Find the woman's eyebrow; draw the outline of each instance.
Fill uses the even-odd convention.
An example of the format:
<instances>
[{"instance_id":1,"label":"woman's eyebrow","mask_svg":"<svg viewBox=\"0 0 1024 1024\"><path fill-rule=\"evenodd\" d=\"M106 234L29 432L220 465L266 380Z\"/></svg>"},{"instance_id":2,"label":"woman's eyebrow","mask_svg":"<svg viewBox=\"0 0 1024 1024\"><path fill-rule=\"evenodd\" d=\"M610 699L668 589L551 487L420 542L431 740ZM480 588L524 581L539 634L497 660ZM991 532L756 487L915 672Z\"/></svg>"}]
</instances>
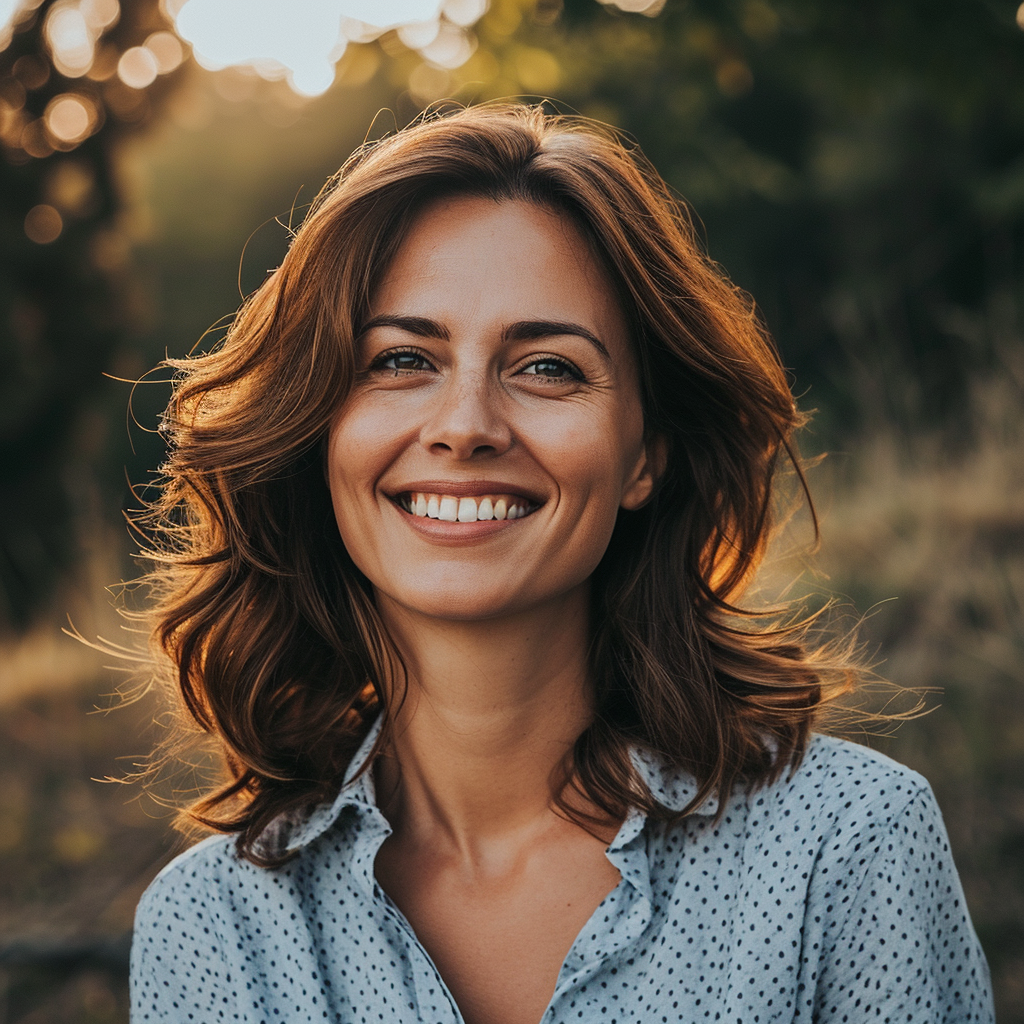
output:
<instances>
[{"instance_id":1,"label":"woman's eyebrow","mask_svg":"<svg viewBox=\"0 0 1024 1024\"><path fill-rule=\"evenodd\" d=\"M383 314L374 317L363 324L357 334L359 338L372 329L380 327L393 327L421 337L450 340L449 332L442 324L425 317L388 314Z\"/></svg>"},{"instance_id":2,"label":"woman's eyebrow","mask_svg":"<svg viewBox=\"0 0 1024 1024\"><path fill-rule=\"evenodd\" d=\"M607 348L601 340L587 328L575 322L550 320L524 320L509 325L503 332L503 340L508 341L537 339L562 335L575 335L588 341L607 359L611 358Z\"/></svg>"},{"instance_id":3,"label":"woman's eyebrow","mask_svg":"<svg viewBox=\"0 0 1024 1024\"><path fill-rule=\"evenodd\" d=\"M506 327L501 334L503 342L538 339L563 335L572 335L580 337L592 344L606 359L611 359L606 345L591 331L579 323L551 319L518 321ZM358 333L360 337L376 327L393 327L420 337L450 340L450 333L444 325L425 317L391 314L381 314L370 319L363 325Z\"/></svg>"}]
</instances>

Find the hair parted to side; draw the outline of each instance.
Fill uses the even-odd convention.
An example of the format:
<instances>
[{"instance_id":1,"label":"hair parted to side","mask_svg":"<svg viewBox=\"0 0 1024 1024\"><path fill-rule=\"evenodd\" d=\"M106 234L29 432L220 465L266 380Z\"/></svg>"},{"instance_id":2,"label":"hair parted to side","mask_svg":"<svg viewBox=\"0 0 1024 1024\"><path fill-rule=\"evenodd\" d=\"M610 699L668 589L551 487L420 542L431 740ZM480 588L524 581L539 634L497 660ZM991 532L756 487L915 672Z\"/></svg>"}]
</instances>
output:
<instances>
[{"instance_id":1,"label":"hair parted to side","mask_svg":"<svg viewBox=\"0 0 1024 1024\"><path fill-rule=\"evenodd\" d=\"M792 456L791 437L801 422L775 348L749 302L700 251L686 214L651 166L607 128L525 106L500 104L433 116L357 151L313 203L282 264L244 304L219 348L170 363L179 372L163 425L171 444L161 492L140 523L151 539L154 644L191 717L222 746L229 778L184 813L191 820L238 836L240 853L259 864L282 860L256 849L256 841L275 817L334 797L348 764L378 711L388 717L385 678L392 648L367 581L352 563L340 539L323 471L323 446L330 421L348 394L354 374L354 345L374 290L419 212L435 198L466 195L541 204L574 220L617 285L637 357L646 434L664 438L668 462L653 499L638 511L622 512L592 587L595 719L574 746L557 807L587 828L571 789L611 815L633 806L659 819L675 816L655 800L633 768L628 748L637 743L696 776L700 790L691 808L716 791L723 805L737 782L765 782L799 761L816 718L833 694L850 687L857 674L843 650L810 642L807 623L773 625L736 606L764 554L772 522L773 482L781 457Z\"/></svg>"}]
</instances>

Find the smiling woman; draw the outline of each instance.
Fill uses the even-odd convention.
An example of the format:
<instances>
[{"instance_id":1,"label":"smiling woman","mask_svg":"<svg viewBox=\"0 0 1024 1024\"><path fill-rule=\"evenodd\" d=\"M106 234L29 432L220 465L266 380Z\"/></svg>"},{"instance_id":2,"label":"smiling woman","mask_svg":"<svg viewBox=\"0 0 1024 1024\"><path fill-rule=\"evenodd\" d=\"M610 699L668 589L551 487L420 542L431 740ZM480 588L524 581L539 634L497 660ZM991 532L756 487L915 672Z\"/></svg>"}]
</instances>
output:
<instances>
[{"instance_id":1,"label":"smiling woman","mask_svg":"<svg viewBox=\"0 0 1024 1024\"><path fill-rule=\"evenodd\" d=\"M565 218L534 204L474 197L439 201L420 214L376 291L357 346L357 380L332 425L328 449L329 483L343 543L352 560L374 585L378 611L387 605L390 628L402 608L430 617L480 620L535 610L587 623L588 582L609 544L620 508L636 509L651 495L655 474L646 450L639 390L625 321L610 282L581 235Z\"/></svg>"},{"instance_id":2,"label":"smiling woman","mask_svg":"<svg viewBox=\"0 0 1024 1024\"><path fill-rule=\"evenodd\" d=\"M636 1021L991 1021L989 981L928 783L885 757L819 733L834 698L856 686L858 670L840 643L812 644L809 623L770 621L738 606L770 536L777 462L788 455L802 481L791 438L800 421L774 347L745 299L698 250L683 212L643 157L602 127L519 106L472 109L426 120L357 152L314 204L282 265L242 308L222 348L172 364L181 371L165 424L173 445L161 498L152 510L155 641L184 712L215 738L225 758L226 781L188 810L187 817L221 833L178 857L152 884L139 905L131 970L136 1020L394 1020L486 1024Z\"/></svg>"}]
</instances>

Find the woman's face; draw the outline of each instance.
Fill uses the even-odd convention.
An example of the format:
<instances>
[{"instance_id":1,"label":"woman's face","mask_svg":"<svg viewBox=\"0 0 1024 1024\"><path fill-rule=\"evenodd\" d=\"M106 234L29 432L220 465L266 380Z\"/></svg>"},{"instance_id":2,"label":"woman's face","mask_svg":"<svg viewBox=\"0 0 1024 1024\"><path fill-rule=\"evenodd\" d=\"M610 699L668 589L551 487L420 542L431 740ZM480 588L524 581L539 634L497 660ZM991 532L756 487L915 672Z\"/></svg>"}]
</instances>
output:
<instances>
[{"instance_id":1,"label":"woman's face","mask_svg":"<svg viewBox=\"0 0 1024 1024\"><path fill-rule=\"evenodd\" d=\"M382 597L419 614L459 620L485 619L545 607L556 615L561 602L586 598L586 583L606 549L620 507L631 509L643 504L652 490L652 466L644 445L640 396L625 321L610 281L571 221L533 204L457 197L431 205L416 221L376 291L367 324L356 344L357 376L352 391L330 427L328 476L338 526L349 554Z\"/></svg>"}]
</instances>

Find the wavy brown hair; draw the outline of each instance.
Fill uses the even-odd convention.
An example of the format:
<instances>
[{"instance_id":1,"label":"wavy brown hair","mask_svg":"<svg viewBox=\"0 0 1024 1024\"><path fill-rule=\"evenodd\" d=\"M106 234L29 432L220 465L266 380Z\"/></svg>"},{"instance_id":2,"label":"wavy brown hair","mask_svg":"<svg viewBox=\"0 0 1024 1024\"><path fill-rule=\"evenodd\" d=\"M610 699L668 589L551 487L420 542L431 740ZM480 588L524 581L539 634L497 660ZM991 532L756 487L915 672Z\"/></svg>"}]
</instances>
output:
<instances>
[{"instance_id":1,"label":"wavy brown hair","mask_svg":"<svg viewBox=\"0 0 1024 1024\"><path fill-rule=\"evenodd\" d=\"M238 835L239 851L259 864L280 861L255 843L275 817L332 798L355 751L378 712L389 722L386 679L395 651L375 607L372 588L347 555L336 525L323 470L325 434L353 381L355 342L377 283L424 205L442 197L471 196L535 203L572 218L618 288L638 367L646 433L664 439L668 460L653 499L640 510L622 513L593 580L591 665L597 715L572 748L556 804L586 828L573 789L604 814L621 815L629 805L661 819L677 816L654 798L632 766L628 748L638 743L697 778L700 792L687 812L715 791L724 805L734 785L767 781L800 760L813 724L833 693L850 686L856 674L841 651L812 642L808 621L780 625L739 609L737 602L763 557L774 517L773 480L787 455L803 483L791 442L800 421L778 354L749 301L702 253L685 210L639 151L605 127L531 107L505 104L432 116L356 152L312 204L282 264L242 306L221 344L208 353L170 362L178 374L163 425L171 445L159 495L141 523L151 540L154 644L193 721L214 737L225 758L227 779L184 812L193 822Z\"/></svg>"}]
</instances>

